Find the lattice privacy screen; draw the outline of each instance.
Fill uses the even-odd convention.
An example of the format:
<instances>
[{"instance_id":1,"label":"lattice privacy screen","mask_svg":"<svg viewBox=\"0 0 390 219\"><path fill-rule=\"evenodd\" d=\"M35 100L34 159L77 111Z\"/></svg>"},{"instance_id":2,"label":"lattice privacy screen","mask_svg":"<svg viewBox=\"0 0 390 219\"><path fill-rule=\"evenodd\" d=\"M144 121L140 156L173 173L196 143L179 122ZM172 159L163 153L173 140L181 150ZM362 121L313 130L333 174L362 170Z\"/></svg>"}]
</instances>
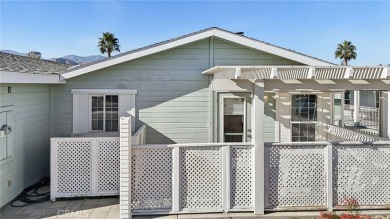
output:
<instances>
[{"instance_id":1,"label":"lattice privacy screen","mask_svg":"<svg viewBox=\"0 0 390 219\"><path fill-rule=\"evenodd\" d=\"M325 160L325 146L267 146L265 149L265 171L266 178L265 182L266 186L266 208L272 209L273 208L291 206L326 206L326 183Z\"/></svg>"},{"instance_id":2,"label":"lattice privacy screen","mask_svg":"<svg viewBox=\"0 0 390 219\"><path fill-rule=\"evenodd\" d=\"M70 140L68 141L62 141L58 142L57 151L56 158L57 156L57 193L61 194L82 194L86 195L91 193L91 168L92 164L91 160L92 148L91 150L92 145L91 141L74 141Z\"/></svg>"},{"instance_id":3,"label":"lattice privacy screen","mask_svg":"<svg viewBox=\"0 0 390 219\"><path fill-rule=\"evenodd\" d=\"M344 196L347 198L354 198L362 205L382 205L390 203L390 145L355 145L333 146L333 187L334 191L333 196L333 204L341 204Z\"/></svg>"},{"instance_id":4,"label":"lattice privacy screen","mask_svg":"<svg viewBox=\"0 0 390 219\"><path fill-rule=\"evenodd\" d=\"M119 141L115 140L113 141L98 141L98 166L97 164L98 170L98 193L113 192L119 192L119 178L120 150Z\"/></svg>"},{"instance_id":5,"label":"lattice privacy screen","mask_svg":"<svg viewBox=\"0 0 390 219\"><path fill-rule=\"evenodd\" d=\"M205 209L222 209L222 147L204 147L200 148L180 148L180 209L196 209L200 208Z\"/></svg>"},{"instance_id":6,"label":"lattice privacy screen","mask_svg":"<svg viewBox=\"0 0 390 219\"><path fill-rule=\"evenodd\" d=\"M252 148L244 147L233 147L231 150L231 208L233 209L237 208L241 209L253 207L252 202L252 190L253 192L252 183L253 183L252 178Z\"/></svg>"},{"instance_id":7,"label":"lattice privacy screen","mask_svg":"<svg viewBox=\"0 0 390 219\"><path fill-rule=\"evenodd\" d=\"M133 149L132 162L132 194L131 207L134 212L141 210L170 210L172 206L172 148L156 149L151 148L149 149Z\"/></svg>"}]
</instances>

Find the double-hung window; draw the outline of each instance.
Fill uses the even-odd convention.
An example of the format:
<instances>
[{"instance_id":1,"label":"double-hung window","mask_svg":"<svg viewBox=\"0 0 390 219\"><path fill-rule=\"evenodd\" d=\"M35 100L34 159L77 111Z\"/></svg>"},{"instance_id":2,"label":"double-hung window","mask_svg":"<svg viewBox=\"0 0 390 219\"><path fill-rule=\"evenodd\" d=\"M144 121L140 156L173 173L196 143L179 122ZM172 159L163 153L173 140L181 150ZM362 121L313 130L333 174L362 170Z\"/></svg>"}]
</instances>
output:
<instances>
[{"instance_id":1,"label":"double-hung window","mask_svg":"<svg viewBox=\"0 0 390 219\"><path fill-rule=\"evenodd\" d=\"M98 95L96 96L91 96L91 131L96 131L117 132L118 130L118 95Z\"/></svg>"},{"instance_id":2,"label":"double-hung window","mask_svg":"<svg viewBox=\"0 0 390 219\"><path fill-rule=\"evenodd\" d=\"M303 142L314 141L316 140L317 118L317 96L310 94L303 94L301 95L292 95L291 108L291 130L292 142Z\"/></svg>"}]
</instances>

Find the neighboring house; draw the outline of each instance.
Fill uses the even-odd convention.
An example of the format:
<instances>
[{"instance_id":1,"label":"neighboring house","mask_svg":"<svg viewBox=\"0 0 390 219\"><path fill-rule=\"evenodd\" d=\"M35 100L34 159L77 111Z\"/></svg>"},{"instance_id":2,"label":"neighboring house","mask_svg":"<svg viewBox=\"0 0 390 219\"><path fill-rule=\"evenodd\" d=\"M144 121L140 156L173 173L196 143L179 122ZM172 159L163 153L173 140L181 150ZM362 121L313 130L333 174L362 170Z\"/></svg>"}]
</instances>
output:
<instances>
[{"instance_id":1,"label":"neighboring house","mask_svg":"<svg viewBox=\"0 0 390 219\"><path fill-rule=\"evenodd\" d=\"M52 79L35 83L53 83L49 85L39 85L48 88L42 92L49 97L45 109L49 109L45 127L52 138L52 198L81 195L121 194L121 217L125 218L131 215L129 208L140 214L168 212L172 213L244 210L261 214L266 209L282 209L291 206L310 207L314 209L332 208L332 190L329 186L333 181L324 177L326 165L333 165L325 159L331 155L331 146L323 141L371 141L388 139L390 134L388 102L390 73L388 67L344 67L218 28L209 28L204 30L128 52L99 61L71 68ZM379 90L382 96L379 136L373 136L345 128L342 113L336 114L338 103L344 106L344 90ZM295 183L287 180L290 174L279 171L277 163L283 161L284 149L289 150L288 157L300 154L298 158L287 158L291 168L300 161L307 161L307 171L316 170L313 174L303 174L306 166L299 166ZM146 142L129 150L132 143L126 130L132 130L132 135L136 136L146 127ZM293 186L282 189L282 183L295 185L309 181L308 176L316 177L313 188L298 190ZM1 71L2 86L14 89L16 85L3 83L30 83L22 77L5 79ZM18 114L14 113L15 118L28 114L24 109L19 112L16 104L10 103ZM303 145L303 154L293 152L297 144ZM128 128L121 117L130 117L130 124ZM15 140L23 133L15 128ZM48 140L48 136L36 131L36 135ZM119 163L121 164L121 181L119 187ZM68 171L79 167L77 175ZM300 195L290 195L295 191L300 191ZM112 175L103 175L107 169ZM273 145L276 141L285 146ZM387 202L389 196L380 199ZM121 153L119 162L119 140ZM226 183L226 175L231 183ZM10 200L11 196L0 204ZM386 156L387 151L379 156ZM26 85L32 88L37 85Z\"/></svg>"},{"instance_id":2,"label":"neighboring house","mask_svg":"<svg viewBox=\"0 0 390 219\"><path fill-rule=\"evenodd\" d=\"M21 191L49 174L50 142L50 89L51 83L58 83L60 77L59 73L67 70L69 66L58 64L53 62L36 59L0 52L0 126L7 125L11 127L8 134L2 133L0 139L0 206L2 206L17 196Z\"/></svg>"}]
</instances>

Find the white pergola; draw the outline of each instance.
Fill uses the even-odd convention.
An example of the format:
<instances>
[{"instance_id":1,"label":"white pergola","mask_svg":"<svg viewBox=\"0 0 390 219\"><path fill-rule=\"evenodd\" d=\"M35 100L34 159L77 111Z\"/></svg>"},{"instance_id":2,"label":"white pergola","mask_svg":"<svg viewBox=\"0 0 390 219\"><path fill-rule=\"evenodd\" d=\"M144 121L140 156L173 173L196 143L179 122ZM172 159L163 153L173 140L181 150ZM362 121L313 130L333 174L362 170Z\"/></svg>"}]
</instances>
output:
<instances>
[{"instance_id":1,"label":"white pergola","mask_svg":"<svg viewBox=\"0 0 390 219\"><path fill-rule=\"evenodd\" d=\"M210 74L214 75L214 79L278 79L282 80L295 79L310 79L321 80L344 79L352 80L381 79L390 79L390 67L386 66L375 66L371 67L367 66L331 66L327 67L321 66L216 66L202 72L202 74Z\"/></svg>"},{"instance_id":2,"label":"white pergola","mask_svg":"<svg viewBox=\"0 0 390 219\"><path fill-rule=\"evenodd\" d=\"M321 91L338 92L348 90L354 90L354 122L357 124L359 120L360 94L360 90L375 90L382 91L382 97L386 104L382 104L382 115L385 119L381 121L385 123L382 127L382 135L390 137L390 109L390 74L390 66L282 66L278 66L216 66L202 72L202 74L209 75L213 75L213 80L224 79L236 81L242 80L257 81L261 80L265 82L265 91L269 92L276 91L296 91L315 92Z\"/></svg>"}]
</instances>

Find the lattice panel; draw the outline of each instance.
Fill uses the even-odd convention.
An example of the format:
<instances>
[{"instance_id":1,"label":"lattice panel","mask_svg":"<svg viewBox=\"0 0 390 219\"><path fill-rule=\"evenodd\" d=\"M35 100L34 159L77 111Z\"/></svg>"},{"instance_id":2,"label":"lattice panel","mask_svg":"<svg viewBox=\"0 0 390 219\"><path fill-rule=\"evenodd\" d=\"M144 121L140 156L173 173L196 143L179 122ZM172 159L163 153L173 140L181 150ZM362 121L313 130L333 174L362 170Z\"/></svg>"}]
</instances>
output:
<instances>
[{"instance_id":1,"label":"lattice panel","mask_svg":"<svg viewBox=\"0 0 390 219\"><path fill-rule=\"evenodd\" d=\"M247 148L233 147L231 151L231 174L232 172L231 178L232 182L231 183L231 208L248 208L252 207L252 148Z\"/></svg>"},{"instance_id":2,"label":"lattice panel","mask_svg":"<svg viewBox=\"0 0 390 219\"><path fill-rule=\"evenodd\" d=\"M139 149L133 150L132 163L132 198L131 207L133 211L142 210L153 210L157 209L162 210L166 209L167 210L171 209L172 205L172 150L170 149Z\"/></svg>"},{"instance_id":3,"label":"lattice panel","mask_svg":"<svg viewBox=\"0 0 390 219\"><path fill-rule=\"evenodd\" d=\"M120 148L118 140L112 141L107 141L101 140L103 141L98 141L98 192L119 192L119 182Z\"/></svg>"},{"instance_id":4,"label":"lattice panel","mask_svg":"<svg viewBox=\"0 0 390 219\"><path fill-rule=\"evenodd\" d=\"M340 204L344 195L347 198L354 198L362 205L382 205L390 203L390 145L371 145L357 146L349 145L347 146L333 146L333 187L334 191L333 196L333 200L334 204Z\"/></svg>"},{"instance_id":5,"label":"lattice panel","mask_svg":"<svg viewBox=\"0 0 390 219\"><path fill-rule=\"evenodd\" d=\"M70 194L74 193L81 194L86 194L91 193L91 141L64 141L58 142L57 157L57 163L58 193L63 193Z\"/></svg>"},{"instance_id":6,"label":"lattice panel","mask_svg":"<svg viewBox=\"0 0 390 219\"><path fill-rule=\"evenodd\" d=\"M266 197L268 204L267 208L271 208L287 206L324 206L326 203L326 179L324 150L325 146L272 146L265 149L266 162L265 166L268 179L266 181L266 193L268 197Z\"/></svg>"},{"instance_id":7,"label":"lattice panel","mask_svg":"<svg viewBox=\"0 0 390 219\"><path fill-rule=\"evenodd\" d=\"M180 148L180 201L181 209L214 208L212 209L222 208L222 152L220 147L204 147L200 148Z\"/></svg>"}]
</instances>

